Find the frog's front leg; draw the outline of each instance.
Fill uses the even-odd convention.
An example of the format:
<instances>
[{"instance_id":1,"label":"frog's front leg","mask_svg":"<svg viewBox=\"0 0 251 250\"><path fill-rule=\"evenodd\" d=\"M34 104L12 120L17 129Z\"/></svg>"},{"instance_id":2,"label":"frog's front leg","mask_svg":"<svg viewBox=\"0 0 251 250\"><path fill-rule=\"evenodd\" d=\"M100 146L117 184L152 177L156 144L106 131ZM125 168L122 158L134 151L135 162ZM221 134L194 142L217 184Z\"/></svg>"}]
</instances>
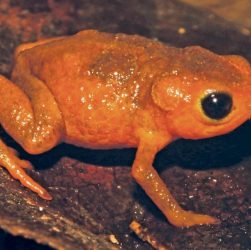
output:
<instances>
[{"instance_id":1,"label":"frog's front leg","mask_svg":"<svg viewBox=\"0 0 251 250\"><path fill-rule=\"evenodd\" d=\"M166 185L155 170L152 165L156 153L160 150L159 146L159 142L163 141L163 136L156 136L156 137L152 134L146 133L146 136L143 135L138 148L135 160L133 164L132 171L132 175L138 183L144 190L152 200L158 207L169 221L172 225L183 227L187 227L195 225L208 224L213 224L218 223L217 219L207 215L197 214L190 211L186 211L181 208L177 202L168 189ZM172 141L170 137L169 142Z\"/></svg>"},{"instance_id":2,"label":"frog's front leg","mask_svg":"<svg viewBox=\"0 0 251 250\"><path fill-rule=\"evenodd\" d=\"M4 77L0 75L0 122L4 129L29 153L36 154L44 152L55 146L60 141L64 128L62 117L53 96L44 84L38 80L27 74L26 79L27 81L25 91ZM48 200L52 198L47 191L26 174L23 168L29 167L28 163L19 159L18 159L14 152L1 141L0 142L0 165L6 168L14 178L19 180L22 184L38 194L41 197ZM16 79L20 81L20 85L24 80Z\"/></svg>"}]
</instances>

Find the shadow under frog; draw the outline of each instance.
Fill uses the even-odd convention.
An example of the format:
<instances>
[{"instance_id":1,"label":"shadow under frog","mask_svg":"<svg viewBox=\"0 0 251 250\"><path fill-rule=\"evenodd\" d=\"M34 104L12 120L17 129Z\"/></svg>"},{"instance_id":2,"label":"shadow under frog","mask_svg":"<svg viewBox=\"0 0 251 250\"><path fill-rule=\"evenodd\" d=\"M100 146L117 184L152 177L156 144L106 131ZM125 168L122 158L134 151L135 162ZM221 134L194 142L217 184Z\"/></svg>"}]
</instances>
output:
<instances>
[{"instance_id":1,"label":"shadow under frog","mask_svg":"<svg viewBox=\"0 0 251 250\"><path fill-rule=\"evenodd\" d=\"M228 167L241 161L243 158L251 155L251 142L247 139L251 137L251 122L248 121L234 131L228 134L208 139L194 140L188 140L182 139L175 141L163 149L157 154L153 164L158 171L160 172L171 166L176 164L186 169L203 170L217 168ZM24 151L21 146L16 143L8 134L2 132L1 136L5 139L10 146L18 150L20 157L29 160L36 169L49 169L63 157L69 157L89 164L106 167L111 167L122 166L129 167L132 165L135 158L136 148L110 149L93 149L78 147L64 143L57 146L51 150L45 153L37 155L31 155Z\"/></svg>"}]
</instances>

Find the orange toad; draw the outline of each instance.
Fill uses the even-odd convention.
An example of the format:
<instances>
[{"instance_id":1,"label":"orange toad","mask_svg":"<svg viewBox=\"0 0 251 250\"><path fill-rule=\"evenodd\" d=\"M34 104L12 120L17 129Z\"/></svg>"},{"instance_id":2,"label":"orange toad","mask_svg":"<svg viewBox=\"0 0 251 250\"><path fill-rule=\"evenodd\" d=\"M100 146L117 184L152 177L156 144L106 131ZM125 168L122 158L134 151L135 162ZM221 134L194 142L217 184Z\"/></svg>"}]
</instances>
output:
<instances>
[{"instance_id":1,"label":"orange toad","mask_svg":"<svg viewBox=\"0 0 251 250\"><path fill-rule=\"evenodd\" d=\"M246 60L238 56L220 56L200 47L174 48L136 35L132 36L121 34L116 35L87 30L73 36L53 38L19 46L16 51L16 59L11 81L0 75L0 122L4 129L29 153L38 154L49 150L61 142L65 142L84 147L94 148L137 147L137 153L132 168L132 175L170 222L177 226L189 226L199 224L217 223L216 218L183 210L177 203L162 180L151 165L157 152L177 138L201 139L227 133L249 119L251 112L251 99L247 93L251 93L251 73L250 66ZM28 176L22 168L30 166L26 161L22 161L0 140L0 165L6 168L14 178L18 179L22 184L35 192L41 197L48 200L52 198L48 192Z\"/></svg>"}]
</instances>

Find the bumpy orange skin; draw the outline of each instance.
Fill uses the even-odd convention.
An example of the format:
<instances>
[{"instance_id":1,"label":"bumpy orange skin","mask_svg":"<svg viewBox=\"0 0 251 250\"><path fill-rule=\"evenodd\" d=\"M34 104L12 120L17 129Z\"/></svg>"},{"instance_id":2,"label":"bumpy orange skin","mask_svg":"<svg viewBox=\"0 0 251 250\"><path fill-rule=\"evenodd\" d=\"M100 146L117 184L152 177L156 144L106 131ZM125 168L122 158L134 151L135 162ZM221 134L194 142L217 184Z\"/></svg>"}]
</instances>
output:
<instances>
[{"instance_id":1,"label":"bumpy orange skin","mask_svg":"<svg viewBox=\"0 0 251 250\"><path fill-rule=\"evenodd\" d=\"M63 141L76 145L93 148L138 147L137 155L132 168L132 175L171 222L178 226L188 226L198 224L216 223L218 221L210 216L194 214L181 209L153 168L152 163L157 152L172 141L178 138L200 139L226 133L236 128L250 117L251 109L251 99L247 93L251 93L251 73L250 66L246 60L238 56L220 56L200 47L195 46L182 49L169 47L159 42L137 36L130 36L122 34L108 34L90 30L80 32L74 36L54 38L19 46L15 52L16 61L12 75L12 82L1 76L0 94L5 97L0 99L0 121L5 130L29 152L34 154L44 152ZM227 92L233 98L233 106L230 114L222 120L209 119L202 110L200 101L208 93L214 91ZM18 176L18 170L14 173L6 162L1 161L0 164L6 167L14 177L46 199L51 199L50 195L36 183L31 181L26 175ZM1 154L14 161L15 170L22 167L6 147L0 145L3 149Z\"/></svg>"},{"instance_id":2,"label":"bumpy orange skin","mask_svg":"<svg viewBox=\"0 0 251 250\"><path fill-rule=\"evenodd\" d=\"M248 63L238 57L220 56L199 47L191 47L183 49L169 47L161 43L138 36L129 36L122 34L115 35L93 31L83 31L72 37L66 37L41 45L34 43L16 57L25 58L32 73L46 84L55 98L63 117L66 129L63 139L72 143L89 147L117 147L138 146L139 140L137 133L138 128L147 127L163 132L167 131L176 137L183 137L195 139L223 134L233 129L243 122L250 116L249 99L245 94L250 91L250 71ZM196 102L205 91L210 89L223 90L231 93L234 97L236 110L232 113L231 122L219 124L204 119ZM163 85L156 91L157 99L166 106L164 110L151 98L153 85L156 85L158 81L164 81ZM147 124L142 124L142 112L150 116ZM20 67L17 60L16 68ZM170 93L164 93L168 88Z\"/></svg>"}]
</instances>

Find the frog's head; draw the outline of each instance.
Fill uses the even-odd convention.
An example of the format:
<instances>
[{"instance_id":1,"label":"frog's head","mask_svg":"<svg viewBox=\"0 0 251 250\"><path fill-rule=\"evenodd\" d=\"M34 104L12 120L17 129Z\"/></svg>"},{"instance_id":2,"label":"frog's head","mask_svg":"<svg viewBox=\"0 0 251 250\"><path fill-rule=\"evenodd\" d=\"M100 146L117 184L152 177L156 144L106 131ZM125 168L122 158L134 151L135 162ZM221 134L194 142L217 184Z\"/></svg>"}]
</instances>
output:
<instances>
[{"instance_id":1,"label":"frog's head","mask_svg":"<svg viewBox=\"0 0 251 250\"><path fill-rule=\"evenodd\" d=\"M236 128L251 117L251 68L248 62L240 56L220 56L199 47L191 47L183 50L183 56L180 56L171 67L171 71L164 73L160 79L153 84L152 91L152 96L154 103L158 105L166 114L169 129L174 136L183 138L196 139L205 138L227 133Z\"/></svg>"}]
</instances>

